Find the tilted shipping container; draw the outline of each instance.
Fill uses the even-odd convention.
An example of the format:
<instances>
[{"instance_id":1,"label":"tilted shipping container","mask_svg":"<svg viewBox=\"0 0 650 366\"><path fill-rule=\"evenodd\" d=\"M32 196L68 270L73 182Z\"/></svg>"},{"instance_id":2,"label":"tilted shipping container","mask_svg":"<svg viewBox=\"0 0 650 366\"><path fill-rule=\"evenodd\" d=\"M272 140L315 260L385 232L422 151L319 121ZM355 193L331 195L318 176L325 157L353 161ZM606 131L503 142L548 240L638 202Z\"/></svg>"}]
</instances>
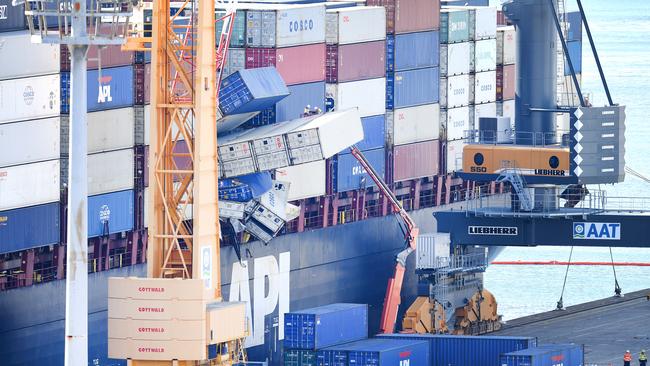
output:
<instances>
[{"instance_id":1,"label":"tilted shipping container","mask_svg":"<svg viewBox=\"0 0 650 366\"><path fill-rule=\"evenodd\" d=\"M48 160L58 159L61 153L60 148L61 122L59 117L52 117L50 118L10 123L0 124L0 145L2 148L2 154L0 154L0 166L7 166L30 163Z\"/></svg>"},{"instance_id":2,"label":"tilted shipping container","mask_svg":"<svg viewBox=\"0 0 650 366\"><path fill-rule=\"evenodd\" d=\"M300 118L303 114L307 105L311 108L318 108L323 112L325 109L325 82L316 82L314 83L300 84L289 86L288 89L290 94L272 107L263 110L256 116L246 123L246 126L262 126L284 121Z\"/></svg>"},{"instance_id":3,"label":"tilted shipping container","mask_svg":"<svg viewBox=\"0 0 650 366\"><path fill-rule=\"evenodd\" d=\"M61 79L59 74L50 75L0 81L0 118L0 123L41 118L54 117L59 115L60 111Z\"/></svg>"},{"instance_id":4,"label":"tilted shipping container","mask_svg":"<svg viewBox=\"0 0 650 366\"><path fill-rule=\"evenodd\" d=\"M61 173L59 160L52 160L43 162L0 168L0 210L6 210L43 204L60 201L60 179Z\"/></svg>"},{"instance_id":5,"label":"tilted shipping container","mask_svg":"<svg viewBox=\"0 0 650 366\"><path fill-rule=\"evenodd\" d=\"M354 7L342 8L327 10L326 19L326 40L327 44L337 44L341 45L382 40L386 38L385 26L386 18L384 7L376 7L356 6Z\"/></svg>"},{"instance_id":6,"label":"tilted shipping container","mask_svg":"<svg viewBox=\"0 0 650 366\"><path fill-rule=\"evenodd\" d=\"M264 67L248 70L240 70L224 79L223 79L219 95L219 106L224 115L229 115L256 111L270 107L287 96L289 92L284 82L275 68L271 67Z\"/></svg>"},{"instance_id":7,"label":"tilted shipping container","mask_svg":"<svg viewBox=\"0 0 650 366\"><path fill-rule=\"evenodd\" d=\"M314 350L367 338L368 334L368 307L364 304L348 304L340 303L287 313L284 317L284 325L285 333L284 344L285 348Z\"/></svg>"},{"instance_id":8,"label":"tilted shipping container","mask_svg":"<svg viewBox=\"0 0 650 366\"><path fill-rule=\"evenodd\" d=\"M288 200L290 201L313 197L319 197L326 194L326 164L324 160L277 169L275 175L277 180L289 183L289 189Z\"/></svg>"},{"instance_id":9,"label":"tilted shipping container","mask_svg":"<svg viewBox=\"0 0 650 366\"><path fill-rule=\"evenodd\" d=\"M58 243L60 240L61 225L60 214L60 204L57 202L47 204L9 210L0 211L0 254L14 252Z\"/></svg>"},{"instance_id":10,"label":"tilted shipping container","mask_svg":"<svg viewBox=\"0 0 650 366\"><path fill-rule=\"evenodd\" d=\"M331 83L354 81L369 79L380 78L385 77L385 41L379 41L340 45L328 45L326 57L326 82Z\"/></svg>"},{"instance_id":11,"label":"tilted shipping container","mask_svg":"<svg viewBox=\"0 0 650 366\"><path fill-rule=\"evenodd\" d=\"M439 161L439 140L433 140L422 142L397 146L393 148L392 164L393 162L393 180L395 182L433 176L438 175L440 166Z\"/></svg>"},{"instance_id":12,"label":"tilted shipping container","mask_svg":"<svg viewBox=\"0 0 650 366\"><path fill-rule=\"evenodd\" d=\"M57 73L61 71L60 64L61 64L59 46L51 44L31 43L31 36L29 31L16 31L18 32L0 33L0 59L6 60L0 69L0 80L5 79L28 77ZM0 25L4 19L1 14L2 5L0 5Z\"/></svg>"}]
</instances>

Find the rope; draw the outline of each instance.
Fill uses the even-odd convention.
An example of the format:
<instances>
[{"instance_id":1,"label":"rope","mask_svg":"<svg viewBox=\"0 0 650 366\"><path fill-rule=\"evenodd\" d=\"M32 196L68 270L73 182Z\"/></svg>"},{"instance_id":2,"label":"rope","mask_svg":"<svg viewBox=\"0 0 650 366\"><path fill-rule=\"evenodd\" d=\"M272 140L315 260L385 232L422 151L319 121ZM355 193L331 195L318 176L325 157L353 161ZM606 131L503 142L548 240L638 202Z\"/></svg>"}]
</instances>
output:
<instances>
[{"instance_id":1,"label":"rope","mask_svg":"<svg viewBox=\"0 0 650 366\"><path fill-rule=\"evenodd\" d=\"M614 263L612 249L613 248L609 247L610 254L610 258L612 263L612 267L614 275L615 283L615 290L614 290L616 298L617 297L622 297L622 290L617 280L617 277Z\"/></svg>"},{"instance_id":2,"label":"rope","mask_svg":"<svg viewBox=\"0 0 650 366\"><path fill-rule=\"evenodd\" d=\"M560 298L557 303L556 310L562 310L564 309L563 302L563 295L565 290L568 273L571 262L572 255L574 247L572 245L570 252L569 258L567 263L567 267L565 273L562 290Z\"/></svg>"}]
</instances>

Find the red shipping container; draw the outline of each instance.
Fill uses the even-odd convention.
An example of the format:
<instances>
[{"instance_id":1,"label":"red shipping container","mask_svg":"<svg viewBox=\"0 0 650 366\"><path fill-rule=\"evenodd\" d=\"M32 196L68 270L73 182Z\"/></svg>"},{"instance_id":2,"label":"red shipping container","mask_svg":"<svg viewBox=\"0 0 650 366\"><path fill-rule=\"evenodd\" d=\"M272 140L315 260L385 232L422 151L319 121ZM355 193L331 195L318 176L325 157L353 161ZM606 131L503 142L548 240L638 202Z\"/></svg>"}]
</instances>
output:
<instances>
[{"instance_id":1,"label":"red shipping container","mask_svg":"<svg viewBox=\"0 0 650 366\"><path fill-rule=\"evenodd\" d=\"M327 45L326 74L326 81L329 83L334 83L378 78L385 77L385 41L379 41L341 45Z\"/></svg>"},{"instance_id":2,"label":"red shipping container","mask_svg":"<svg viewBox=\"0 0 650 366\"><path fill-rule=\"evenodd\" d=\"M263 48L246 48L246 69L271 66L275 66L278 71L287 85L301 84L321 81L325 81L325 58L326 48L324 43L316 44L282 48L277 49Z\"/></svg>"},{"instance_id":3,"label":"red shipping container","mask_svg":"<svg viewBox=\"0 0 650 366\"><path fill-rule=\"evenodd\" d=\"M101 69L120 66L126 66L135 63L135 52L131 51L121 51L121 45L104 46L98 54L98 46L89 46L87 57L88 61L87 66L88 70L99 69L101 61ZM61 71L70 71L70 55L68 47L65 45L61 45L60 48L61 55L60 59L61 65ZM102 26L100 29L100 33L106 35L110 34L110 27ZM88 34L94 34L94 26L88 26Z\"/></svg>"},{"instance_id":4,"label":"red shipping container","mask_svg":"<svg viewBox=\"0 0 650 366\"><path fill-rule=\"evenodd\" d=\"M367 0L367 5L382 6L386 7L386 21L387 33L407 33L439 29L440 7L440 0Z\"/></svg>"},{"instance_id":5,"label":"red shipping container","mask_svg":"<svg viewBox=\"0 0 650 366\"><path fill-rule=\"evenodd\" d=\"M438 175L440 166L439 157L439 140L432 140L419 143L395 146L393 152L393 181L395 182L425 177Z\"/></svg>"},{"instance_id":6,"label":"red shipping container","mask_svg":"<svg viewBox=\"0 0 650 366\"><path fill-rule=\"evenodd\" d=\"M516 88L516 69L515 65L507 65L503 66L497 66L497 77L496 86L497 96L497 100L509 100L515 98Z\"/></svg>"},{"instance_id":7,"label":"red shipping container","mask_svg":"<svg viewBox=\"0 0 650 366\"><path fill-rule=\"evenodd\" d=\"M505 26L512 25L512 23L510 21L501 10L498 10L497 13L497 25L500 26Z\"/></svg>"}]
</instances>

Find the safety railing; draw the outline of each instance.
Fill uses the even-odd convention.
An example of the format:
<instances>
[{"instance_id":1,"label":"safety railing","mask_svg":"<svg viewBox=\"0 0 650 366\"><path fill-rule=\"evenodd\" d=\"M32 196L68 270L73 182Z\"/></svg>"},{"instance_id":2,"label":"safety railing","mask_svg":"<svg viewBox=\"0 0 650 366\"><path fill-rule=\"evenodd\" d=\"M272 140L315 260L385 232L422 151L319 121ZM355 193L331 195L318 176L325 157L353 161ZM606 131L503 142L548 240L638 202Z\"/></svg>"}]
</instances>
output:
<instances>
[{"instance_id":1,"label":"safety railing","mask_svg":"<svg viewBox=\"0 0 650 366\"><path fill-rule=\"evenodd\" d=\"M465 137L468 144L503 144L514 143L525 144L534 147L560 147L568 135L570 131L562 130L558 130L546 133L542 132L517 131L510 128L506 128L502 130L480 130L474 129L464 131Z\"/></svg>"}]
</instances>

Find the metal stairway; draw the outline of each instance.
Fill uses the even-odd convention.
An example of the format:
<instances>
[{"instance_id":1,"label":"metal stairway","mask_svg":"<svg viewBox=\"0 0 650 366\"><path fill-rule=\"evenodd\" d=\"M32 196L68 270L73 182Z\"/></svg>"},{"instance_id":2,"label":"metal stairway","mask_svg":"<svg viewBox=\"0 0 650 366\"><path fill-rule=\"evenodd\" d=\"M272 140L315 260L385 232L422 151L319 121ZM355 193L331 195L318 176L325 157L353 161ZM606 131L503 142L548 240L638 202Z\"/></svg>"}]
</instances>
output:
<instances>
[{"instance_id":1,"label":"metal stairway","mask_svg":"<svg viewBox=\"0 0 650 366\"><path fill-rule=\"evenodd\" d=\"M510 182L511 186L518 197L523 211L532 211L534 207L534 203L528 192L526 190L526 184L523 178L515 168L508 168L504 169L496 180L497 184L498 183L506 181Z\"/></svg>"}]
</instances>

